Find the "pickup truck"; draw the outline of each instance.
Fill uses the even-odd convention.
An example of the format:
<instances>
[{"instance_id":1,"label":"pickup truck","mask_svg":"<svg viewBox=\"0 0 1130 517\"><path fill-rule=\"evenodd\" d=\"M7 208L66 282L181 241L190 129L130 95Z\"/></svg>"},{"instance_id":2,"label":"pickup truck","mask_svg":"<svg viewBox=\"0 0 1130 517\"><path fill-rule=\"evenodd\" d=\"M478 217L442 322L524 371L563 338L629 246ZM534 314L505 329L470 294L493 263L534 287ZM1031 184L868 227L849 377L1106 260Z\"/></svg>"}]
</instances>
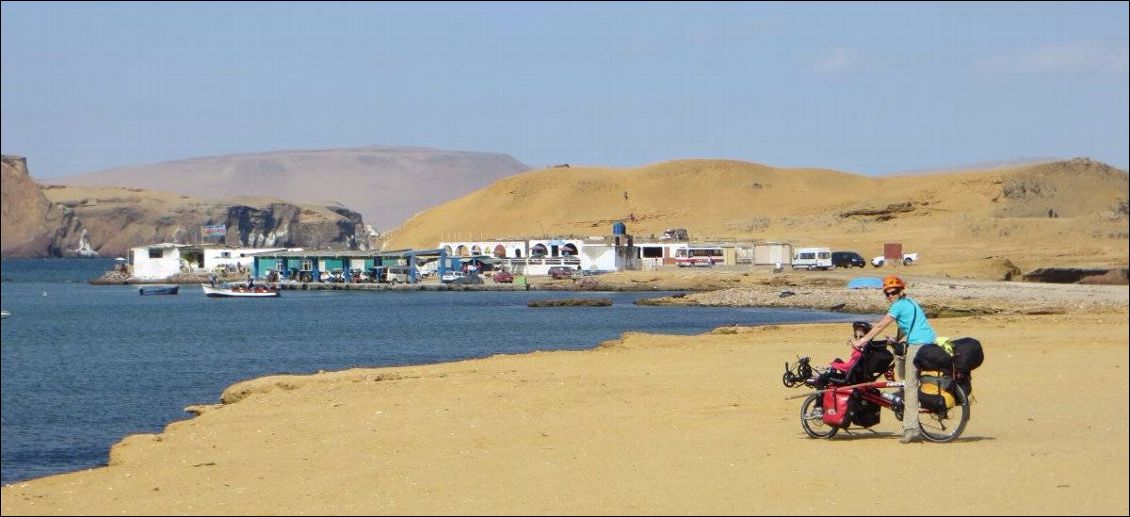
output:
<instances>
[{"instance_id":1,"label":"pickup truck","mask_svg":"<svg viewBox=\"0 0 1130 517\"><path fill-rule=\"evenodd\" d=\"M902 263L904 266L908 266L918 261L919 257L919 253L903 253ZM881 255L871 259L871 264L876 268L884 266L886 261L885 256Z\"/></svg>"}]
</instances>

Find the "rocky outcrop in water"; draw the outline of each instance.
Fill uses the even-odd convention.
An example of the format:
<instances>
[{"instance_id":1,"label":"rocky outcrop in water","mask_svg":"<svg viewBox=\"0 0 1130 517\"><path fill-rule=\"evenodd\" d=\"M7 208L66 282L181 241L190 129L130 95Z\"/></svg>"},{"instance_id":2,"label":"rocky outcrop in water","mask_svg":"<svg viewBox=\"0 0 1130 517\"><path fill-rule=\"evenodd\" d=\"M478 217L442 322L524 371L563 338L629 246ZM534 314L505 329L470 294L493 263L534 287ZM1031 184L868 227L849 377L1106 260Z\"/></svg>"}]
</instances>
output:
<instances>
[{"instance_id":1,"label":"rocky outcrop in water","mask_svg":"<svg viewBox=\"0 0 1130 517\"><path fill-rule=\"evenodd\" d=\"M0 159L0 237L0 255L32 257L91 256L95 254L86 237L87 233L79 219L70 208L51 202L44 194L39 184L32 179L27 168L26 157L3 155Z\"/></svg>"}]
</instances>

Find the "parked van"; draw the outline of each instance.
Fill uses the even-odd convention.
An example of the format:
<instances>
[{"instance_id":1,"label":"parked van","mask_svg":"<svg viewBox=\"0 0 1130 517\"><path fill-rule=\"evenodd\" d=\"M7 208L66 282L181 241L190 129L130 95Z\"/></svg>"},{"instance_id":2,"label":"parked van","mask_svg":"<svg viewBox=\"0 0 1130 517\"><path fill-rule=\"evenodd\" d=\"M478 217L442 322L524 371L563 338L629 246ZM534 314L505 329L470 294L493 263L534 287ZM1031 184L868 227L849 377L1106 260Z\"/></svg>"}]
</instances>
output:
<instances>
[{"instance_id":1,"label":"parked van","mask_svg":"<svg viewBox=\"0 0 1130 517\"><path fill-rule=\"evenodd\" d=\"M378 266L370 269L373 279L378 282L394 284L403 283L408 283L410 279L408 266Z\"/></svg>"},{"instance_id":2,"label":"parked van","mask_svg":"<svg viewBox=\"0 0 1130 517\"><path fill-rule=\"evenodd\" d=\"M825 270L833 268L832 255L830 248L795 248L791 266L794 269L802 268L811 270L817 269Z\"/></svg>"}]
</instances>

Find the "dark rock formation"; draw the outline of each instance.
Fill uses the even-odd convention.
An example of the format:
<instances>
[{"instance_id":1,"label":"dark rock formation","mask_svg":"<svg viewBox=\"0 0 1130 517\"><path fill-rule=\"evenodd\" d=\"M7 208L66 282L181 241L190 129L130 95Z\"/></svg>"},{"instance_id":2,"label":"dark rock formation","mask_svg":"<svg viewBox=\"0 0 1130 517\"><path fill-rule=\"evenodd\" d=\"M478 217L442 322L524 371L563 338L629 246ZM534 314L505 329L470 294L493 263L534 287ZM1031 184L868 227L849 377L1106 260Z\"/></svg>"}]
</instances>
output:
<instances>
[{"instance_id":1,"label":"dark rock formation","mask_svg":"<svg viewBox=\"0 0 1130 517\"><path fill-rule=\"evenodd\" d=\"M874 217L876 221L886 221L894 218L898 215L912 212L915 208L913 203L907 202L903 203L890 204L883 208L864 208L842 212L840 218L863 217Z\"/></svg>"},{"instance_id":2,"label":"dark rock formation","mask_svg":"<svg viewBox=\"0 0 1130 517\"><path fill-rule=\"evenodd\" d=\"M1040 268L1023 275L1023 280L1028 281L1050 283L1080 283L1095 284L1128 285L1128 270L1124 268L1108 269L1058 268Z\"/></svg>"},{"instance_id":3,"label":"dark rock formation","mask_svg":"<svg viewBox=\"0 0 1130 517\"><path fill-rule=\"evenodd\" d=\"M571 299L549 300L534 300L527 303L527 307L607 307L613 305L613 300L609 298L597 298L593 299Z\"/></svg>"},{"instance_id":4,"label":"dark rock formation","mask_svg":"<svg viewBox=\"0 0 1130 517\"><path fill-rule=\"evenodd\" d=\"M321 214L295 205L283 203L272 203L265 207L259 208L243 205L229 206L223 223L229 229L225 243L235 246L262 247L305 247L319 249L334 248L367 249L367 241L361 234L364 224L360 214L341 207L324 207L329 214Z\"/></svg>"}]
</instances>

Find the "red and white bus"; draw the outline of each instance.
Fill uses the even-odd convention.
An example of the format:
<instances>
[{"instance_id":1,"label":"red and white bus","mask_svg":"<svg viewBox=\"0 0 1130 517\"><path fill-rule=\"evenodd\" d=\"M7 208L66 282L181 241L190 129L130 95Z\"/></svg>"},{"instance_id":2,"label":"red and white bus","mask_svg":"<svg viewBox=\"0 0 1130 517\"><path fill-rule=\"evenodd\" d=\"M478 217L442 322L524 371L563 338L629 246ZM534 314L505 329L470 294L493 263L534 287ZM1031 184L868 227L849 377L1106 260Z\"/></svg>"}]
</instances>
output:
<instances>
[{"instance_id":1,"label":"red and white bus","mask_svg":"<svg viewBox=\"0 0 1130 517\"><path fill-rule=\"evenodd\" d=\"M680 267L693 267L697 266L710 267L724 262L724 256L722 247L712 246L690 246L676 249L675 258L676 265Z\"/></svg>"}]
</instances>

